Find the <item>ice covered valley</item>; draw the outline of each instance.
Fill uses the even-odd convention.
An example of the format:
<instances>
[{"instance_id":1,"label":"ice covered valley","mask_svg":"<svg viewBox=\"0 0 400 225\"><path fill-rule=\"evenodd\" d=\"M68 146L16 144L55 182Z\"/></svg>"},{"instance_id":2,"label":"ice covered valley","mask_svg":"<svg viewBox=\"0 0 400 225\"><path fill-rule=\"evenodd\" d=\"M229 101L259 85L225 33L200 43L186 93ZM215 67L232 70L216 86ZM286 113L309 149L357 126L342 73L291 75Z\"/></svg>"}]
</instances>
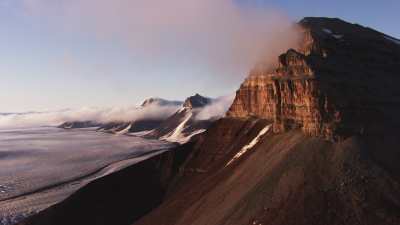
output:
<instances>
[{"instance_id":1,"label":"ice covered valley","mask_svg":"<svg viewBox=\"0 0 400 225\"><path fill-rule=\"evenodd\" d=\"M92 180L106 175L165 151L172 147L171 143L155 140L150 140L132 136L122 135L115 135L97 132L93 129L76 129L68 130L47 127L43 128L8 130L0 130L0 225L9 225L14 224L26 217L44 209L62 200Z\"/></svg>"}]
</instances>

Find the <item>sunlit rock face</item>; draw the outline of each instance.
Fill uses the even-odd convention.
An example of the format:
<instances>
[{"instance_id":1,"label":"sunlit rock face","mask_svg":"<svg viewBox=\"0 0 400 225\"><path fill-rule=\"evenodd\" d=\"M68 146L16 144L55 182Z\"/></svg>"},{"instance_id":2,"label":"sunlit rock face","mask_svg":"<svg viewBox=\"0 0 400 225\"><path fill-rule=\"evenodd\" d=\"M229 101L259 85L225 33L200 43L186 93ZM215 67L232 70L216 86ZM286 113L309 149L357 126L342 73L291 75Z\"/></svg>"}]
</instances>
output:
<instances>
[{"instance_id":1,"label":"sunlit rock face","mask_svg":"<svg viewBox=\"0 0 400 225\"><path fill-rule=\"evenodd\" d=\"M352 135L363 134L372 130L377 133L376 125L378 120L392 120L397 117L393 115L387 115L386 111L394 112L400 107L400 92L398 87L399 79L400 48L399 41L374 30L357 25L348 23L338 19L320 18L305 18L299 24L302 29L303 35L302 41L296 49L290 49L285 53L279 56L277 65L272 68L260 64L255 67L237 92L236 98L227 115L231 117L248 117L253 116L265 118L274 122L273 128L275 132L280 132L295 128L300 128L306 133L313 136L321 136L331 140L340 140Z\"/></svg>"}]
</instances>

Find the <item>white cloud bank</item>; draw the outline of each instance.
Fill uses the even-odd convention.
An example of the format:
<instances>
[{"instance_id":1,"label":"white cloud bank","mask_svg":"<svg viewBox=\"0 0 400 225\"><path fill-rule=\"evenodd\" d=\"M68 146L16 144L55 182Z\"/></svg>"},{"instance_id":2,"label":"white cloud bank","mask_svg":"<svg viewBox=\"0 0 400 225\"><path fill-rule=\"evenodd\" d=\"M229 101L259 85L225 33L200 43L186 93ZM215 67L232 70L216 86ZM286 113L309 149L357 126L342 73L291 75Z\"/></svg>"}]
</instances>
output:
<instances>
[{"instance_id":1,"label":"white cloud bank","mask_svg":"<svg viewBox=\"0 0 400 225\"><path fill-rule=\"evenodd\" d=\"M232 103L235 97L234 93L233 95L223 96L215 99L211 104L206 106L198 112L195 119L200 120L206 120L220 118L224 116L228 110Z\"/></svg>"},{"instance_id":2,"label":"white cloud bank","mask_svg":"<svg viewBox=\"0 0 400 225\"><path fill-rule=\"evenodd\" d=\"M174 105L164 106L156 105L156 104L141 108L136 106L130 107L103 108L89 107L73 110L42 112L17 113L0 115L0 129L29 128L43 126L56 126L67 121L94 121L99 122L122 121L132 121L142 119L164 119L173 114L180 107Z\"/></svg>"},{"instance_id":3,"label":"white cloud bank","mask_svg":"<svg viewBox=\"0 0 400 225\"><path fill-rule=\"evenodd\" d=\"M120 121L125 122L146 119L166 119L180 109L181 105L166 105L152 104L145 107L137 107L139 106L106 108L94 107L86 107L78 109L71 109L59 111L36 112L18 113L0 114L0 129L35 128L33 127L48 126L57 126L68 121L93 121L103 123L114 121ZM235 94L215 98L211 104L201 109L196 115L196 120L206 120L220 118L224 116L234 99Z\"/></svg>"}]
</instances>

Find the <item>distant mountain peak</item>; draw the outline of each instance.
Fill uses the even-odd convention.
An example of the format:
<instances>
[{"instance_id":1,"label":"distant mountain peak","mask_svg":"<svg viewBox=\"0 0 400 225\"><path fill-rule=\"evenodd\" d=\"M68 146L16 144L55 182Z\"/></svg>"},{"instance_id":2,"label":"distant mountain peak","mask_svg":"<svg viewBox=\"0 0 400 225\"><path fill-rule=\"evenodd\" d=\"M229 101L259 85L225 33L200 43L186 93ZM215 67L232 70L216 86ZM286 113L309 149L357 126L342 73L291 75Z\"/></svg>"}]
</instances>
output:
<instances>
[{"instance_id":1,"label":"distant mountain peak","mask_svg":"<svg viewBox=\"0 0 400 225\"><path fill-rule=\"evenodd\" d=\"M200 108L205 106L211 103L212 101L212 99L207 97L205 97L197 93L193 96L191 96L186 99L183 105L184 107L189 108Z\"/></svg>"},{"instance_id":2,"label":"distant mountain peak","mask_svg":"<svg viewBox=\"0 0 400 225\"><path fill-rule=\"evenodd\" d=\"M151 97L143 101L144 102L140 105L143 107L145 107L151 105L158 105L162 106L171 105L180 105L183 103L179 101L172 101L160 98L155 97Z\"/></svg>"}]
</instances>

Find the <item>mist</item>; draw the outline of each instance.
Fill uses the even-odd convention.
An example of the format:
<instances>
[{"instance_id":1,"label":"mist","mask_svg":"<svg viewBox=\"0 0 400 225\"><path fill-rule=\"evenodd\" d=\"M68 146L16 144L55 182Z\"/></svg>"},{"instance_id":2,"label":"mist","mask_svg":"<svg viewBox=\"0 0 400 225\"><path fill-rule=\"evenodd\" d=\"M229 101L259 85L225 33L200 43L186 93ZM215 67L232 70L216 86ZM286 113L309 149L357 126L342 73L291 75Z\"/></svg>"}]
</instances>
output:
<instances>
[{"instance_id":1,"label":"mist","mask_svg":"<svg viewBox=\"0 0 400 225\"><path fill-rule=\"evenodd\" d=\"M71 109L59 111L38 112L20 113L0 114L0 129L7 129L30 128L45 126L57 126L68 121L93 121L103 123L114 121L132 121L144 119L165 119L177 111L180 105L160 105L154 104L146 107L139 107L135 106L127 107L99 108L101 107L85 107L78 109Z\"/></svg>"},{"instance_id":2,"label":"mist","mask_svg":"<svg viewBox=\"0 0 400 225\"><path fill-rule=\"evenodd\" d=\"M113 41L117 43L121 43L143 62L153 62L155 66L175 64L185 67L190 66L193 71L197 68L205 68L211 73L229 77L234 76L246 76L248 71L257 63L261 62L265 64L275 63L278 55L287 49L296 45L298 38L298 33L289 18L282 12L271 7L260 9L239 5L238 1L230 0L91 0L72 0L64 1L42 0L24 0L27 13L34 17L47 19L55 31L59 31L91 35L98 40Z\"/></svg>"},{"instance_id":3,"label":"mist","mask_svg":"<svg viewBox=\"0 0 400 225\"><path fill-rule=\"evenodd\" d=\"M77 109L68 109L56 111L35 112L17 113L0 113L0 130L10 129L31 128L46 126L57 126L65 122L78 121L92 121L101 123L114 122L127 122L146 119L166 119L180 109L182 106L178 104L161 105L159 104L152 104L145 107L134 106L124 107L84 107ZM217 119L224 116L231 105L236 95L232 94L231 95L223 96L213 99L212 103L199 110L196 114L195 120L204 120Z\"/></svg>"},{"instance_id":4,"label":"mist","mask_svg":"<svg viewBox=\"0 0 400 225\"><path fill-rule=\"evenodd\" d=\"M203 120L218 119L224 117L229 108L234 100L235 96L235 94L219 97L213 100L211 104L208 105L201 109L197 114L195 118L197 120Z\"/></svg>"}]
</instances>

